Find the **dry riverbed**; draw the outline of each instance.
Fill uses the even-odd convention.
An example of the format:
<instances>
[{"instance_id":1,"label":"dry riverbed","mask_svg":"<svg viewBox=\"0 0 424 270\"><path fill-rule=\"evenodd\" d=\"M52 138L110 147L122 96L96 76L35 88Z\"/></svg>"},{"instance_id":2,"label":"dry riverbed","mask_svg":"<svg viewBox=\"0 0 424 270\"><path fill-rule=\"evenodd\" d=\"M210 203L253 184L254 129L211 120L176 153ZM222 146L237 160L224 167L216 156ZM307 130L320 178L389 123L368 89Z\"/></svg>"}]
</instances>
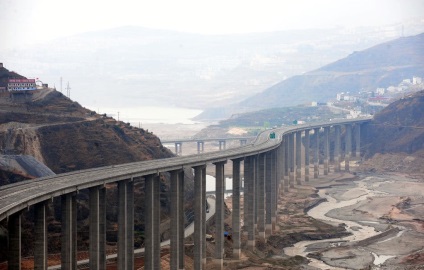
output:
<instances>
[{"instance_id":1,"label":"dry riverbed","mask_svg":"<svg viewBox=\"0 0 424 270\"><path fill-rule=\"evenodd\" d=\"M256 267L253 269L424 269L424 178L397 174L383 175L355 175L348 173L332 173L325 177L321 174L319 179L311 179L309 183L305 183L292 189L287 193L281 194L277 220L277 231L268 237L267 242L261 242L258 238L255 252L243 252L244 262L233 262L229 259L225 261L226 269L240 269L244 267ZM226 203L231 210L231 198ZM225 223L231 224L230 214ZM232 243L228 242L225 246L229 249Z\"/></svg>"},{"instance_id":2,"label":"dry riverbed","mask_svg":"<svg viewBox=\"0 0 424 270\"><path fill-rule=\"evenodd\" d=\"M383 175L358 175L354 178L346 179L320 179L311 181L310 185L316 188L320 197L325 198L325 202L307 212L309 216L335 226L344 226L351 235L326 241L306 242L297 243L294 248L284 249L288 254L306 256L313 259L309 265L324 269L424 269L424 180L420 177L411 178L406 175L393 174Z\"/></svg>"}]
</instances>

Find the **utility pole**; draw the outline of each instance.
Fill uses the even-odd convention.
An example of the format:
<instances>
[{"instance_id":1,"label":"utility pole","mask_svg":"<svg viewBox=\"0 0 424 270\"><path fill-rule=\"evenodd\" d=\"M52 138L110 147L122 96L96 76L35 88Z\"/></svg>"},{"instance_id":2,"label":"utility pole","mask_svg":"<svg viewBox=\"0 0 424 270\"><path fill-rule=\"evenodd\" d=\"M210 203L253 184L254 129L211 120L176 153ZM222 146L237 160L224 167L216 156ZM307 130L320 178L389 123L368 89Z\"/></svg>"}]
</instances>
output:
<instances>
[{"instance_id":1,"label":"utility pole","mask_svg":"<svg viewBox=\"0 0 424 270\"><path fill-rule=\"evenodd\" d=\"M62 77L60 77L60 91L62 94Z\"/></svg>"},{"instance_id":2,"label":"utility pole","mask_svg":"<svg viewBox=\"0 0 424 270\"><path fill-rule=\"evenodd\" d=\"M120 112L118 110L118 119L117 119L119 122L119 114Z\"/></svg>"},{"instance_id":3,"label":"utility pole","mask_svg":"<svg viewBox=\"0 0 424 270\"><path fill-rule=\"evenodd\" d=\"M69 81L68 80L66 89L67 91L67 96L70 100L70 91L71 89L69 85Z\"/></svg>"}]
</instances>

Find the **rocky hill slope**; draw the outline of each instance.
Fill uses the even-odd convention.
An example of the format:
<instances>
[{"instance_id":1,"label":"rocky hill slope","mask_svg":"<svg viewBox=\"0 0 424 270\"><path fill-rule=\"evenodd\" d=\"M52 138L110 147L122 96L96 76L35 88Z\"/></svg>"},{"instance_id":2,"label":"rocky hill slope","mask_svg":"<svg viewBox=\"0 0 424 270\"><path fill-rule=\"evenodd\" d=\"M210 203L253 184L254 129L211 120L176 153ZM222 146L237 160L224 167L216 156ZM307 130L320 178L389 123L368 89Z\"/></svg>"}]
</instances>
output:
<instances>
[{"instance_id":1,"label":"rocky hill slope","mask_svg":"<svg viewBox=\"0 0 424 270\"><path fill-rule=\"evenodd\" d=\"M369 160L365 162L364 168L369 169L373 168L384 171L394 171L410 173L424 173L424 142L424 90L405 97L391 104L374 116L374 118L367 128L367 134L365 142L366 155Z\"/></svg>"}]
</instances>

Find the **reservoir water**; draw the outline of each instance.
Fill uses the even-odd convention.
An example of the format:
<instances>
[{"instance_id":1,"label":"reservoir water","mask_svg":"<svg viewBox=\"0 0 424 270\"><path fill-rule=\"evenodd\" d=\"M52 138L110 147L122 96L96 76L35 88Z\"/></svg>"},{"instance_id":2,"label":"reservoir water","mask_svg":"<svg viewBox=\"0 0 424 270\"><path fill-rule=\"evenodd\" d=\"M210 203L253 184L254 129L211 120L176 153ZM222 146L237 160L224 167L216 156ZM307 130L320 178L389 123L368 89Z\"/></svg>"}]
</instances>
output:
<instances>
[{"instance_id":1,"label":"reservoir water","mask_svg":"<svg viewBox=\"0 0 424 270\"><path fill-rule=\"evenodd\" d=\"M131 123L134 126L138 126L139 123L143 124L148 123L153 123L174 124L178 123L185 124L192 124L196 123L190 119L196 116L202 112L203 110L174 107L141 106L139 107L109 107L89 108L101 114L107 113L105 114L118 120Z\"/></svg>"}]
</instances>

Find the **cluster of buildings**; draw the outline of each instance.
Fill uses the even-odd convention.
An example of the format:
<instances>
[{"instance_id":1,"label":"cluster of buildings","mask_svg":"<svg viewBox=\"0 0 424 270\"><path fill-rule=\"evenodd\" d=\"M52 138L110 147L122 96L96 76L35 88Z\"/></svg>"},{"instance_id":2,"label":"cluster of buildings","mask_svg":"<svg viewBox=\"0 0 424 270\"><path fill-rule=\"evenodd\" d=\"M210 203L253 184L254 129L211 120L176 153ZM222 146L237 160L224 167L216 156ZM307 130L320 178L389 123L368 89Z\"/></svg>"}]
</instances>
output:
<instances>
[{"instance_id":1,"label":"cluster of buildings","mask_svg":"<svg viewBox=\"0 0 424 270\"><path fill-rule=\"evenodd\" d=\"M373 107L382 107L387 105L397 99L402 97L406 94L417 91L424 90L424 81L422 77L414 76L411 78L402 80L397 86L390 86L386 88L381 87L377 88L373 91L366 91L358 92L358 94L354 94L347 92L336 93L336 101L330 103L330 105L344 109L347 113L347 118L355 118L365 114L376 112L376 109L369 109Z\"/></svg>"}]
</instances>

